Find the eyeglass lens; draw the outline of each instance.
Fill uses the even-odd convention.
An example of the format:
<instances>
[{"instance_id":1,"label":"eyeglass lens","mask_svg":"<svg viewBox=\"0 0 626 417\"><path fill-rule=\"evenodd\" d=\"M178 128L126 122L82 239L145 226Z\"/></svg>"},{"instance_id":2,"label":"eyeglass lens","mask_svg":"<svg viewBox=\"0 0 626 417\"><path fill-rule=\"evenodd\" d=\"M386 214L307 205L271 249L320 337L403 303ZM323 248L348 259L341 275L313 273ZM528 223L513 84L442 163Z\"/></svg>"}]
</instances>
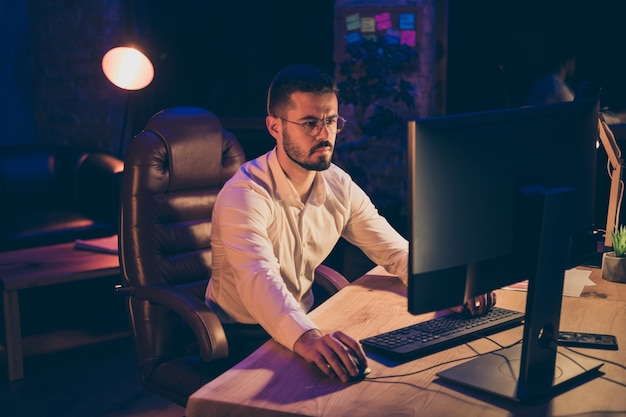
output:
<instances>
[{"instance_id":1,"label":"eyeglass lens","mask_svg":"<svg viewBox=\"0 0 626 417\"><path fill-rule=\"evenodd\" d=\"M314 124L304 124L303 126L307 135L316 136L321 132L322 127L327 127L330 133L335 133L340 132L343 128L345 124L345 119L341 118L334 119L318 120L318 122Z\"/></svg>"}]
</instances>

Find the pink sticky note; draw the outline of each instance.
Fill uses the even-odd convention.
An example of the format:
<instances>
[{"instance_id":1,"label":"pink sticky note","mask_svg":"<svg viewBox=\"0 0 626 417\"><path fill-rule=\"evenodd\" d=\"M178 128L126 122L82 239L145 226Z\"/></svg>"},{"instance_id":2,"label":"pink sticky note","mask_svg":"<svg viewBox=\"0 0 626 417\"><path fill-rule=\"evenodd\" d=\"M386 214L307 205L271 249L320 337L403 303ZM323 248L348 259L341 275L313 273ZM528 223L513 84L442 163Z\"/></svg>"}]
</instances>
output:
<instances>
[{"instance_id":1,"label":"pink sticky note","mask_svg":"<svg viewBox=\"0 0 626 417\"><path fill-rule=\"evenodd\" d=\"M416 32L413 30L404 30L406 31L401 31L401 36L400 43L403 44L413 47L416 45Z\"/></svg>"}]
</instances>

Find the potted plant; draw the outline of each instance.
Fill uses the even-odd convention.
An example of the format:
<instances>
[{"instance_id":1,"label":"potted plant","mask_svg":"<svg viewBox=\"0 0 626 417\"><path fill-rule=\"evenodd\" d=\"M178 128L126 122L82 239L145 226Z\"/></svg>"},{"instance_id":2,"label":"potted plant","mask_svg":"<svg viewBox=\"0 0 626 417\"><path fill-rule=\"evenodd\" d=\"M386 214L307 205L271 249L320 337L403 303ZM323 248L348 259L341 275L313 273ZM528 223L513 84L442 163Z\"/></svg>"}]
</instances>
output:
<instances>
[{"instance_id":1,"label":"potted plant","mask_svg":"<svg viewBox=\"0 0 626 417\"><path fill-rule=\"evenodd\" d=\"M348 119L348 124L338 137L336 145L335 162L348 171L356 182L361 185L386 217L405 208L406 178L406 120L416 117L415 102L417 95L416 86L419 60L415 49L383 35L373 39L365 38L347 44L345 48L345 60L338 63L338 83L340 102L340 113Z\"/></svg>"},{"instance_id":2,"label":"potted plant","mask_svg":"<svg viewBox=\"0 0 626 417\"><path fill-rule=\"evenodd\" d=\"M609 281L616 282L626 282L626 226L620 225L615 232L611 232L610 236L613 246L613 251L604 253L602 261L602 278Z\"/></svg>"},{"instance_id":3,"label":"potted plant","mask_svg":"<svg viewBox=\"0 0 626 417\"><path fill-rule=\"evenodd\" d=\"M406 123L405 110L414 110L416 92L411 77L417 71L417 52L405 44L390 41L386 36L374 39L364 38L346 45L345 51L348 59L338 64L341 80L338 84L341 104L352 106L353 120L366 140L373 138L382 138L389 133L389 129L402 130Z\"/></svg>"}]
</instances>

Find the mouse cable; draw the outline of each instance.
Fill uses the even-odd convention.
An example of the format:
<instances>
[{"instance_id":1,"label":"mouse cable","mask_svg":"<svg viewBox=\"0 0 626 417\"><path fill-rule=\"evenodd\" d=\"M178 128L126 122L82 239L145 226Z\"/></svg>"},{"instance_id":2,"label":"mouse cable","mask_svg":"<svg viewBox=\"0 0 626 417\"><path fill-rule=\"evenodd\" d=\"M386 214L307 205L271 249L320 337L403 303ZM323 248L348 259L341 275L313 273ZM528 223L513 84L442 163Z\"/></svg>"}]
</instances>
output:
<instances>
[{"instance_id":1,"label":"mouse cable","mask_svg":"<svg viewBox=\"0 0 626 417\"><path fill-rule=\"evenodd\" d=\"M441 366L475 358L489 354L496 353L500 351L514 346L521 343L521 339L507 346L504 346L496 342L492 339L488 337L484 338L494 343L500 347L493 351L483 353L449 360L444 362L438 363L429 367L414 371L402 374L384 375L375 377L367 376L364 381L372 381L393 378L403 377L407 376L416 375L423 372L428 371ZM466 342L466 345L471 349L473 349Z\"/></svg>"}]
</instances>

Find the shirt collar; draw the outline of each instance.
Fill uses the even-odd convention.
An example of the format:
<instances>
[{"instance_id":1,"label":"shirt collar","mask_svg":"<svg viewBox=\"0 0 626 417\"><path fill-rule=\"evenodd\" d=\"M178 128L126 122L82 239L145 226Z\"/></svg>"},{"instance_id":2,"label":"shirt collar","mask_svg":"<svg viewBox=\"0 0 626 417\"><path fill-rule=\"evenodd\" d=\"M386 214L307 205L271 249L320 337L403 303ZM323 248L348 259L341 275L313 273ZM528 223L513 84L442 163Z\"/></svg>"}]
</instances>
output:
<instances>
[{"instance_id":1,"label":"shirt collar","mask_svg":"<svg viewBox=\"0 0 626 417\"><path fill-rule=\"evenodd\" d=\"M277 155L276 148L275 148L269 153L268 163L271 174L274 179L276 186L276 194L279 200L296 199L294 200L300 201L299 196L291 183L286 176L279 163ZM327 192L325 179L322 172L316 172L316 176L313 184L313 188L308 201L310 203L317 206L322 205L325 201Z\"/></svg>"}]
</instances>

